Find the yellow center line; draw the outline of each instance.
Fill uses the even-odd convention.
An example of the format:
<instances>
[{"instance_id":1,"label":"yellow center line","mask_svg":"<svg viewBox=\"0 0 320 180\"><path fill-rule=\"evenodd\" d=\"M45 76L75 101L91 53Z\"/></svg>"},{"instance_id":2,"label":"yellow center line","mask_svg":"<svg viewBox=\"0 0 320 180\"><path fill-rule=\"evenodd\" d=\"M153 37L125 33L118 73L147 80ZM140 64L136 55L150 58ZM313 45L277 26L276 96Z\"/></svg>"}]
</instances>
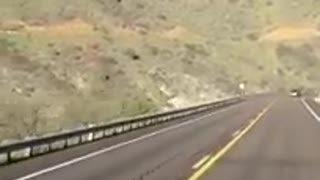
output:
<instances>
[{"instance_id":1,"label":"yellow center line","mask_svg":"<svg viewBox=\"0 0 320 180\"><path fill-rule=\"evenodd\" d=\"M235 137L242 131L238 130L232 134L232 137Z\"/></svg>"},{"instance_id":2,"label":"yellow center line","mask_svg":"<svg viewBox=\"0 0 320 180\"><path fill-rule=\"evenodd\" d=\"M218 152L214 155L197 171L187 180L198 180L206 172L221 158L239 141L256 125L258 121L262 119L262 118L270 109L274 103L275 102L272 102L260 113L257 115L255 119L250 122L248 126L244 129L236 136L224 147Z\"/></svg>"},{"instance_id":3,"label":"yellow center line","mask_svg":"<svg viewBox=\"0 0 320 180\"><path fill-rule=\"evenodd\" d=\"M197 169L203 165L210 157L211 156L207 155L205 156L192 167L192 169Z\"/></svg>"}]
</instances>

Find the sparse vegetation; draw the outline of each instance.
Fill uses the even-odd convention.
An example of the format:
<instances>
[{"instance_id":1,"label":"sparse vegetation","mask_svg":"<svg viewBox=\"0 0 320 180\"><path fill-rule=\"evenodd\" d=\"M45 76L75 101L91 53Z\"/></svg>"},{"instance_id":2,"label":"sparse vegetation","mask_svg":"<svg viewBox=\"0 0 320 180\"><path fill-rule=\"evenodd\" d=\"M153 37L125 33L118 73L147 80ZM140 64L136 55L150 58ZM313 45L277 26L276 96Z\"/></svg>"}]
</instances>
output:
<instances>
[{"instance_id":1,"label":"sparse vegetation","mask_svg":"<svg viewBox=\"0 0 320 180\"><path fill-rule=\"evenodd\" d=\"M318 91L320 84L320 74L317 68L320 64L319 15L319 2L311 0L302 1L282 0L264 0L260 1L244 0L187 0L161 1L139 0L126 1L118 0L31 0L0 0L0 100L0 139L11 138L19 138L56 131L66 128L71 128L90 123L103 123L118 117L131 116L152 111L189 105L195 103L222 98L238 93L238 83L245 81L249 92L265 90L287 90L293 87L303 87L309 91Z\"/></svg>"}]
</instances>

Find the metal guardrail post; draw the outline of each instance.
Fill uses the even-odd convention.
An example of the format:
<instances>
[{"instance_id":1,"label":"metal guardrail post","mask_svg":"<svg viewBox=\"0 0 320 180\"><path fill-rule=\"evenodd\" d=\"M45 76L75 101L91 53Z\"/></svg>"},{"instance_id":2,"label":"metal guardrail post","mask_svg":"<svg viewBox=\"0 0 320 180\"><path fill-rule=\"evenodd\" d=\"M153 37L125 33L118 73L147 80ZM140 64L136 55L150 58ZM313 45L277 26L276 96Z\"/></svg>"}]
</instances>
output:
<instances>
[{"instance_id":1,"label":"metal guardrail post","mask_svg":"<svg viewBox=\"0 0 320 180\"><path fill-rule=\"evenodd\" d=\"M12 162L11 151L8 151L7 154L7 162L10 163Z\"/></svg>"}]
</instances>

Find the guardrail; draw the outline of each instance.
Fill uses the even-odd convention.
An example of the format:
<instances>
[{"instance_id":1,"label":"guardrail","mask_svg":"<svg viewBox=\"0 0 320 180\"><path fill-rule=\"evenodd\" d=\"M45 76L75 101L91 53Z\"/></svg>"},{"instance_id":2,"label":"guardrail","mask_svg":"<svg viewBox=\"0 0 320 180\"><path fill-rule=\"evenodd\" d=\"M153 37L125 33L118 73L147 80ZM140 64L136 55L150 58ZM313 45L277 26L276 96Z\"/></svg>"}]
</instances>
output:
<instances>
[{"instance_id":1,"label":"guardrail","mask_svg":"<svg viewBox=\"0 0 320 180\"><path fill-rule=\"evenodd\" d=\"M9 144L4 145L0 145L0 165L6 165L11 163L41 155L52 152L61 150L83 144L110 137L137 129L146 127L174 120L194 114L224 107L242 101L240 97L229 99L217 102L209 103L193 107L187 108L150 115L142 116L129 119L120 122L82 129L68 132L64 132L48 136L39 137L34 139L26 140Z\"/></svg>"}]
</instances>

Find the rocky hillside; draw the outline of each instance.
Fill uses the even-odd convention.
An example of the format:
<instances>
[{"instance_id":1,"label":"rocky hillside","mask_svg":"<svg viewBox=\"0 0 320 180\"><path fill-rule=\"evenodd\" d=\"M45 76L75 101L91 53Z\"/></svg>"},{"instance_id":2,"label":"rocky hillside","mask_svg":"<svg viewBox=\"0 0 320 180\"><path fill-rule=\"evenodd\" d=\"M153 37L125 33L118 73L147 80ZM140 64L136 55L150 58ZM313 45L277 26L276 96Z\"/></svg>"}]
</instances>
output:
<instances>
[{"instance_id":1,"label":"rocky hillside","mask_svg":"<svg viewBox=\"0 0 320 180\"><path fill-rule=\"evenodd\" d=\"M44 133L75 127L85 123L101 123L111 119L171 108L186 106L206 101L228 97L237 93L239 82L246 82L248 93L272 90L286 90L299 87L316 92L320 85L320 74L317 69L320 65L320 25L320 1L310 0L165 0L158 1L146 0L50 0L0 0L0 96L1 100L0 105L0 138L19 137Z\"/></svg>"}]
</instances>

